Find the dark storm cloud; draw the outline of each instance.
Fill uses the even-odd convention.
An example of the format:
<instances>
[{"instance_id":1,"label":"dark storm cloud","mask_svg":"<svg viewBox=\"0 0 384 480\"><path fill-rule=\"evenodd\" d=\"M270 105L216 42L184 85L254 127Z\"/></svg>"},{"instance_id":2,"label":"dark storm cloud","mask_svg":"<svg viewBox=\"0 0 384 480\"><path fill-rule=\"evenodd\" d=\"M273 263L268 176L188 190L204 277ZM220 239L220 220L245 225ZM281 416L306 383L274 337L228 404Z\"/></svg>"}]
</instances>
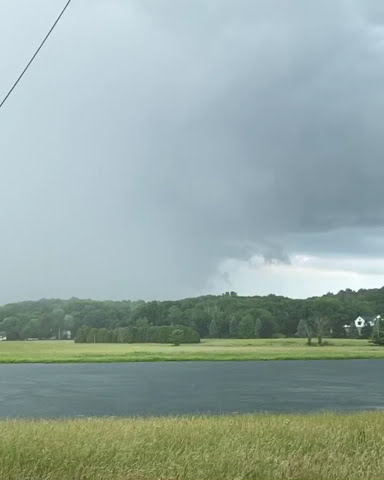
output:
<instances>
[{"instance_id":1,"label":"dark storm cloud","mask_svg":"<svg viewBox=\"0 0 384 480\"><path fill-rule=\"evenodd\" d=\"M3 299L43 296L144 297L175 297L201 291L220 260L229 256L245 257L260 253L285 260L291 251L365 253L367 235L384 225L384 212L381 203L383 173L384 54L383 13L380 2L255 0L249 1L112 0L84 1L74 3L43 54L0 115L0 149L2 177L0 222L2 226L0 258L2 269L0 285ZM4 1L0 8L1 54L0 89L4 92L59 8L61 2L40 0L38 8L26 0ZM327 235L329 245L322 247L321 237ZM347 232L341 241L340 230Z\"/></svg>"}]
</instances>

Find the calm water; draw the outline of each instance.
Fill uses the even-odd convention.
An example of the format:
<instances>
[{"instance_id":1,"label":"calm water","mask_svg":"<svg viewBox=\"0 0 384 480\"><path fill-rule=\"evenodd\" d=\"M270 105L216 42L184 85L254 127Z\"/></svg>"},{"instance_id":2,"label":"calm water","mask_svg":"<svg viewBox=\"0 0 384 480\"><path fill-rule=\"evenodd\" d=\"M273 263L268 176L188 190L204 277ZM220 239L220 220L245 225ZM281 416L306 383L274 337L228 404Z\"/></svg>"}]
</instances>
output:
<instances>
[{"instance_id":1,"label":"calm water","mask_svg":"<svg viewBox=\"0 0 384 480\"><path fill-rule=\"evenodd\" d=\"M333 361L283 361L261 362L192 362L58 365L0 365L0 417L48 417L153 415L244 412L303 412L323 410L348 410L384 409L384 362L380 360Z\"/></svg>"}]
</instances>

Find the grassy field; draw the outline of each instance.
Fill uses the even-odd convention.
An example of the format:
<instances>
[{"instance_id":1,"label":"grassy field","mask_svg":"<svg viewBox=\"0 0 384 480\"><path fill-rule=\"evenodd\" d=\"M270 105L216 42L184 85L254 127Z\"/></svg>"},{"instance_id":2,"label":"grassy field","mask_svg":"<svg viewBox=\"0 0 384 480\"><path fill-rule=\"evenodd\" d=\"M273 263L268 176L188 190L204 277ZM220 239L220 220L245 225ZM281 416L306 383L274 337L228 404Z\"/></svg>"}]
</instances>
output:
<instances>
[{"instance_id":1,"label":"grassy field","mask_svg":"<svg viewBox=\"0 0 384 480\"><path fill-rule=\"evenodd\" d=\"M384 413L366 413L350 415L323 414L310 416L241 416L146 419L86 419L54 421L35 421L9 420L0 422L0 479L12 480L231 480L384 480Z\"/></svg>"},{"instance_id":2,"label":"grassy field","mask_svg":"<svg viewBox=\"0 0 384 480\"><path fill-rule=\"evenodd\" d=\"M367 340L341 339L330 339L330 345L320 347L316 346L308 347L303 339L269 339L233 340L213 339L204 341L200 344L175 346L156 344L78 344L68 341L5 342L0 342L0 363L65 363L88 362L126 362L149 361L165 361L222 360L267 360L300 359L341 359L384 358L384 348L371 345Z\"/></svg>"}]
</instances>

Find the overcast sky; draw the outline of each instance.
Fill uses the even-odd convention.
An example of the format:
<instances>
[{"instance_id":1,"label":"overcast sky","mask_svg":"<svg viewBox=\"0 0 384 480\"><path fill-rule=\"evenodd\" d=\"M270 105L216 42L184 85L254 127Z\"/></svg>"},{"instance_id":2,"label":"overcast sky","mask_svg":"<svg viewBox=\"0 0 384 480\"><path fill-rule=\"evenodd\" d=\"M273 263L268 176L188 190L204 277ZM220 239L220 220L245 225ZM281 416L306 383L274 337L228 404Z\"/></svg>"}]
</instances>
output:
<instances>
[{"instance_id":1,"label":"overcast sky","mask_svg":"<svg viewBox=\"0 0 384 480\"><path fill-rule=\"evenodd\" d=\"M82 297L104 299L161 299L232 290L251 295L273 293L301 297L347 288L366 288L384 285L384 2L364 0L75 0L22 83L0 112L0 303L45 297ZM1 0L0 5L0 96L6 93L63 6L63 0Z\"/></svg>"}]
</instances>

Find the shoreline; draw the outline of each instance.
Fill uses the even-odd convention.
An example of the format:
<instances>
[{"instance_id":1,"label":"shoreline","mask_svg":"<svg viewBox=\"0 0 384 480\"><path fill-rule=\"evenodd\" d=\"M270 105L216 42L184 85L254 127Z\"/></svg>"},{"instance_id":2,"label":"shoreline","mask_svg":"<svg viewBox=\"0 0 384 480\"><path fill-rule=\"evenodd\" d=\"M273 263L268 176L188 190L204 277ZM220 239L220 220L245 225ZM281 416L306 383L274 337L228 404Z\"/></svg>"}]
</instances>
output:
<instances>
[{"instance_id":1,"label":"shoreline","mask_svg":"<svg viewBox=\"0 0 384 480\"><path fill-rule=\"evenodd\" d=\"M239 355L237 356L225 356L221 358L216 356L194 357L150 357L144 358L140 356L136 358L114 357L109 359L101 357L95 358L88 358L76 359L72 358L60 359L0 359L0 365L31 365L35 364L39 365L80 364L111 364L146 363L174 363L213 362L217 363L224 362L264 362L293 361L312 361L355 360L384 360L384 356L354 355L350 356L342 355L312 356L308 355L304 356L278 356L274 357L244 356Z\"/></svg>"}]
</instances>

